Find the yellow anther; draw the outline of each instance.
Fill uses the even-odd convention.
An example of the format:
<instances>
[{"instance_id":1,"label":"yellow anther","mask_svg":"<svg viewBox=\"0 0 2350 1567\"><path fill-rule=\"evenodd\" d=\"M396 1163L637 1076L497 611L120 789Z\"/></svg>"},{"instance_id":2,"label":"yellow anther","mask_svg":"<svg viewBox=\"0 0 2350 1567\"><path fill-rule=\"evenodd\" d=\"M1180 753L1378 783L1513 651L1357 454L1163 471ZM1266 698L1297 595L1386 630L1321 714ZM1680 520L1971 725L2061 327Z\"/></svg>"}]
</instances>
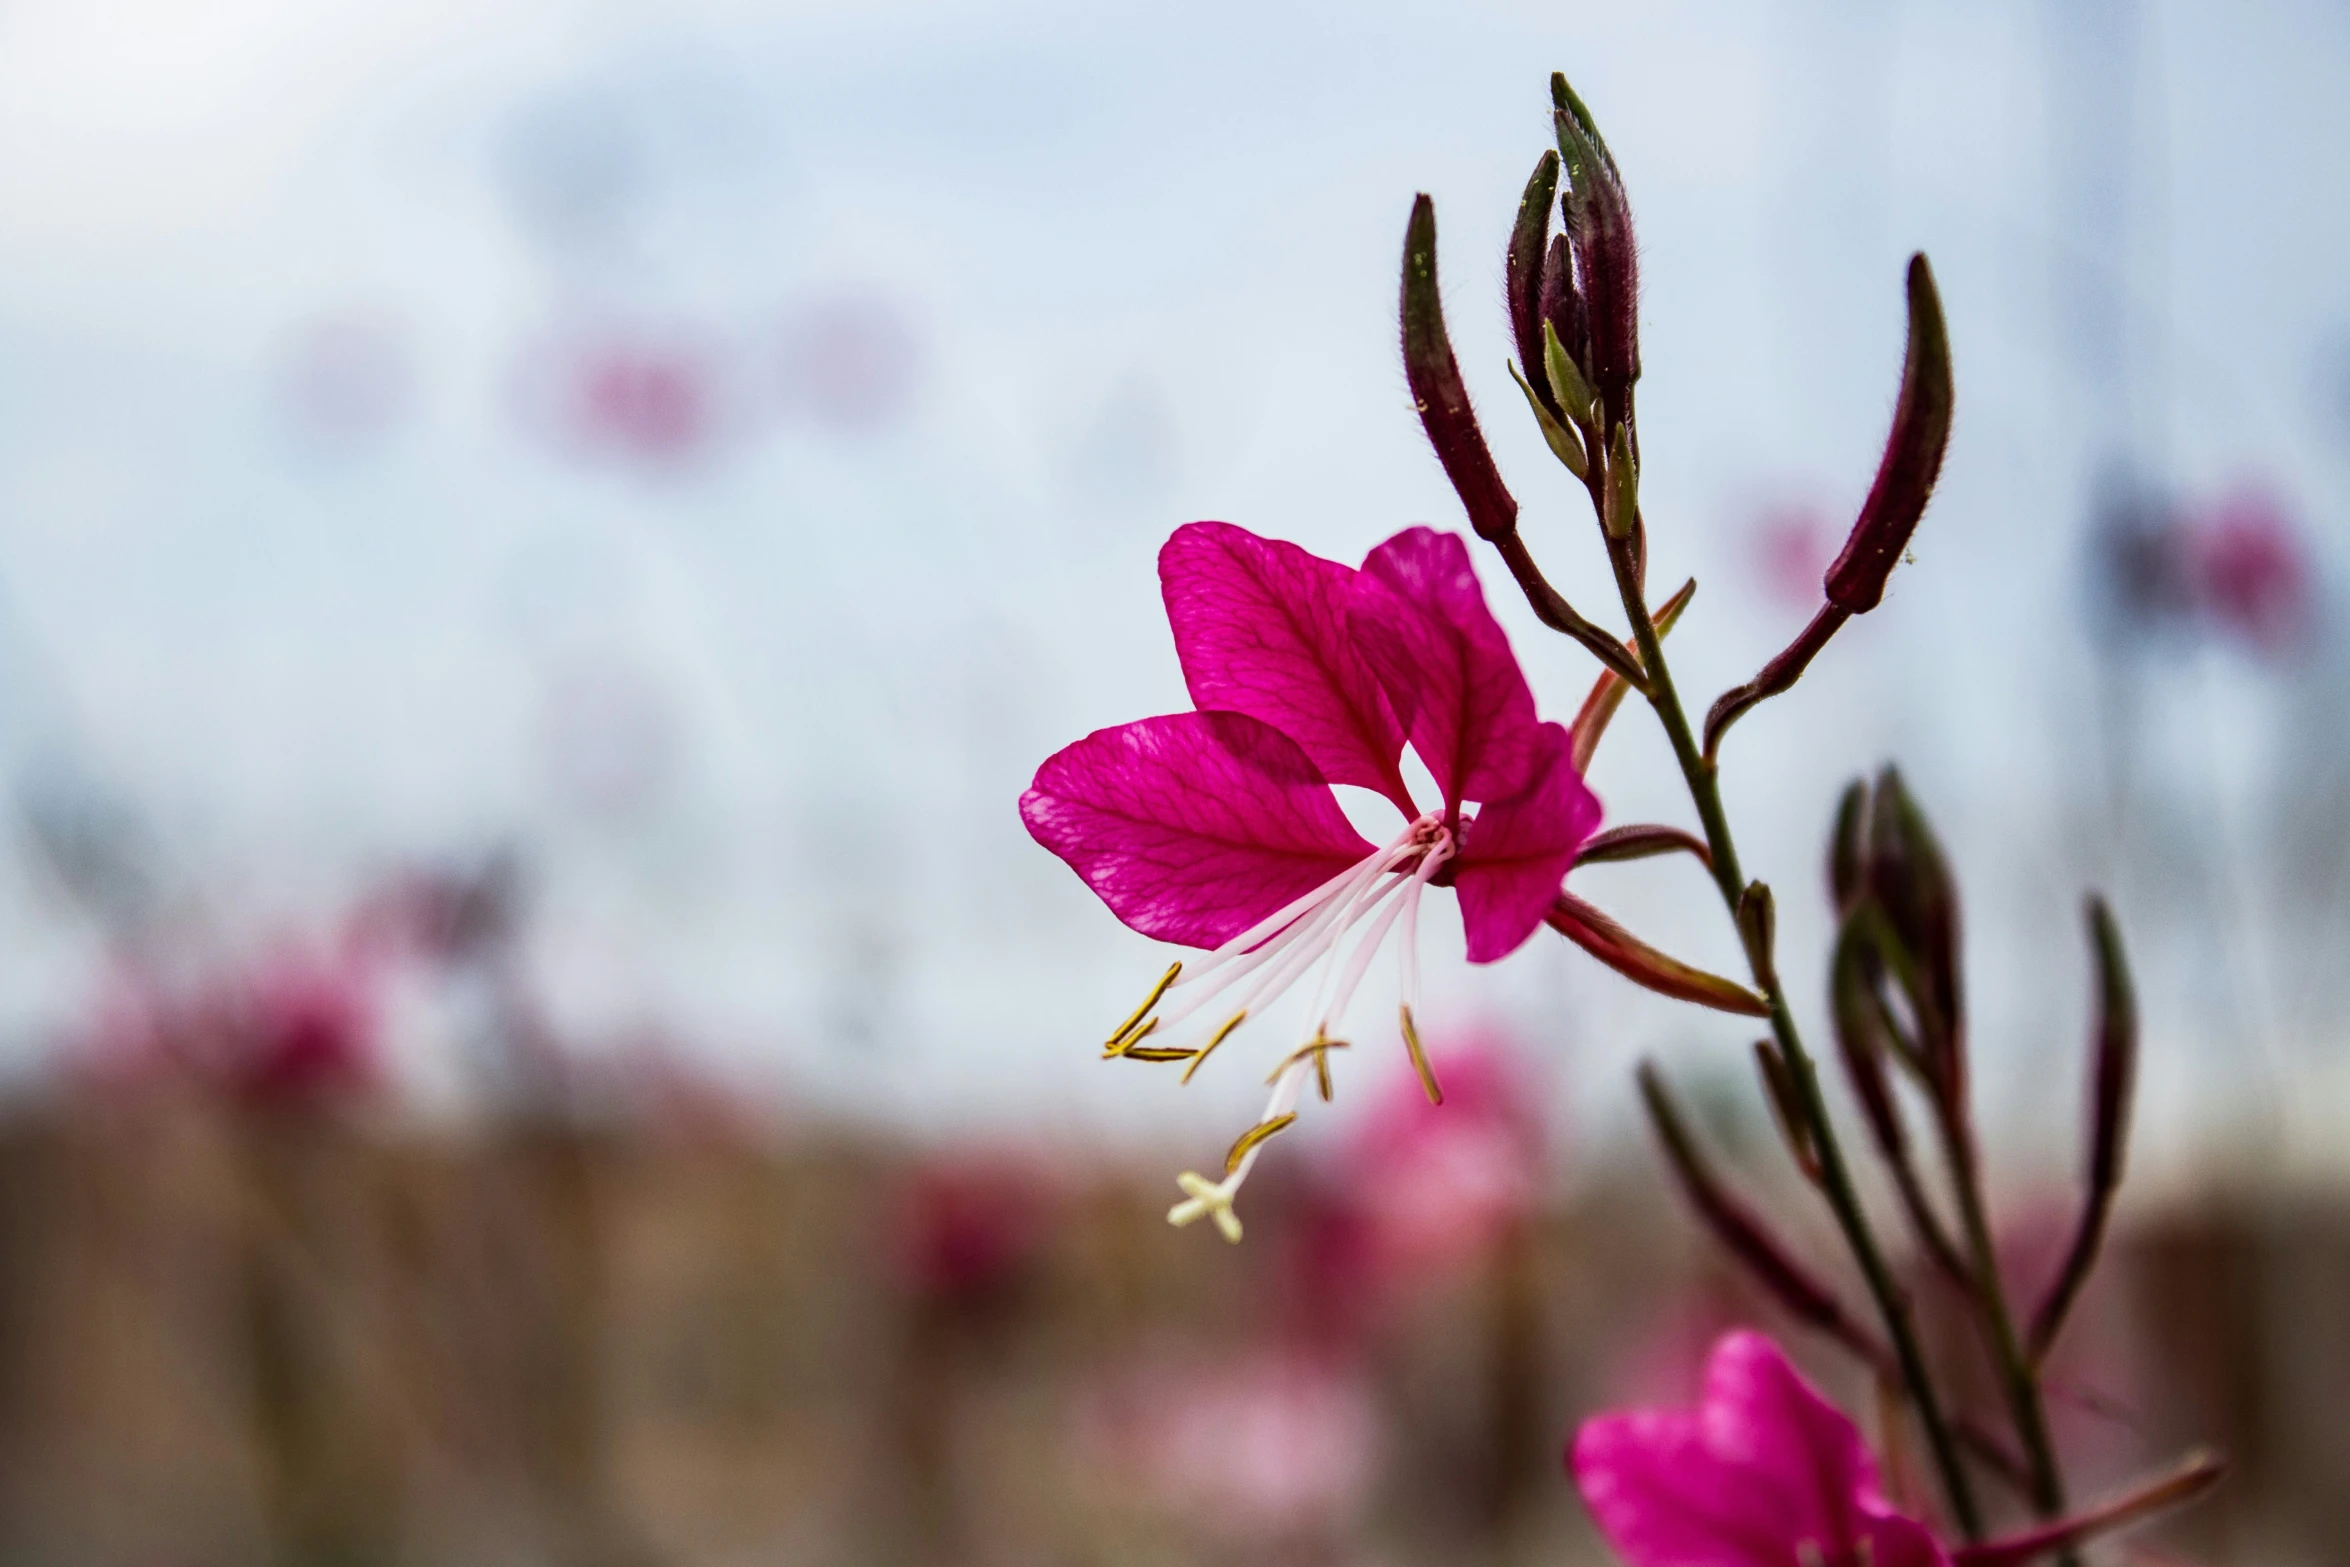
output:
<instances>
[{"instance_id":1,"label":"yellow anther","mask_svg":"<svg viewBox=\"0 0 2350 1567\"><path fill-rule=\"evenodd\" d=\"M1213 1184L1196 1172L1185 1171L1176 1178L1187 1198L1170 1209L1167 1222L1176 1227L1185 1227L1204 1217L1210 1217L1229 1243L1240 1243L1243 1225L1232 1208L1239 1184L1235 1177Z\"/></svg>"},{"instance_id":2,"label":"yellow anther","mask_svg":"<svg viewBox=\"0 0 2350 1567\"><path fill-rule=\"evenodd\" d=\"M1315 1037L1283 1059L1266 1080L1269 1085L1302 1059L1311 1056L1315 1067L1319 1092L1324 1102L1329 1102L1334 1095L1327 1055L1329 1050L1349 1048L1349 1041L1331 1039L1318 1032Z\"/></svg>"},{"instance_id":3,"label":"yellow anther","mask_svg":"<svg viewBox=\"0 0 2350 1567\"><path fill-rule=\"evenodd\" d=\"M1167 1063L1191 1060L1195 1052L1190 1049L1181 1047L1147 1047L1131 1046L1116 1054L1121 1058L1146 1062Z\"/></svg>"},{"instance_id":4,"label":"yellow anther","mask_svg":"<svg viewBox=\"0 0 2350 1567\"><path fill-rule=\"evenodd\" d=\"M1444 1096L1418 1036L1410 1007L1405 1005L1399 1008L1401 1029L1411 1061L1428 1101L1433 1105L1442 1105Z\"/></svg>"},{"instance_id":5,"label":"yellow anther","mask_svg":"<svg viewBox=\"0 0 2350 1567\"><path fill-rule=\"evenodd\" d=\"M1103 1051L1103 1060L1115 1059L1130 1053L1137 1044L1157 1031L1158 1019L1154 1016L1121 1040L1106 1044Z\"/></svg>"},{"instance_id":6,"label":"yellow anther","mask_svg":"<svg viewBox=\"0 0 2350 1567\"><path fill-rule=\"evenodd\" d=\"M1248 1014L1244 1008L1234 1014L1198 1049L1180 1081L1187 1084L1202 1062L1244 1022Z\"/></svg>"},{"instance_id":7,"label":"yellow anther","mask_svg":"<svg viewBox=\"0 0 2350 1567\"><path fill-rule=\"evenodd\" d=\"M1173 963L1142 1002L1105 1042L1105 1054L1120 1054L1123 1047L1150 1030L1144 1023L1144 1019L1180 976L1182 964L1178 961Z\"/></svg>"},{"instance_id":8,"label":"yellow anther","mask_svg":"<svg viewBox=\"0 0 2350 1567\"><path fill-rule=\"evenodd\" d=\"M1251 1150L1297 1120L1295 1111L1259 1123L1246 1131L1235 1142L1227 1154L1226 1173L1228 1178L1236 1174L1242 1162Z\"/></svg>"}]
</instances>

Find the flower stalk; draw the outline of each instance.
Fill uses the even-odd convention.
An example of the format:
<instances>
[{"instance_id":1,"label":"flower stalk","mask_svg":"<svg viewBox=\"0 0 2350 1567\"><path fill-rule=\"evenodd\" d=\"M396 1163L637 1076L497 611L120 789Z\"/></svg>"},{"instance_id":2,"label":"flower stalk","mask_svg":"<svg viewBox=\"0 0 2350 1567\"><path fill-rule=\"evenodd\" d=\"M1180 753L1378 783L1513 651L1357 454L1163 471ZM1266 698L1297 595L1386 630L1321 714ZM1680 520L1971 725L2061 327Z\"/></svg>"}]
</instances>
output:
<instances>
[{"instance_id":1,"label":"flower stalk","mask_svg":"<svg viewBox=\"0 0 2350 1567\"><path fill-rule=\"evenodd\" d=\"M1821 1171L1821 1187L1891 1340L1900 1377L1926 1439L1950 1512L1968 1541L1982 1538L1983 1516L1920 1344L1908 1294L1895 1277L1865 1213L1826 1106L1812 1058L1804 1045L1774 966L1752 975L1764 998L1774 1040L1794 1085L1794 1102L1804 1116ZM1700 751L1675 688L1654 621L1649 614L1629 551L1618 541L1608 551L1648 684L1647 698L1667 736L1704 830L1717 889L1734 924L1746 885L1712 763Z\"/></svg>"}]
</instances>

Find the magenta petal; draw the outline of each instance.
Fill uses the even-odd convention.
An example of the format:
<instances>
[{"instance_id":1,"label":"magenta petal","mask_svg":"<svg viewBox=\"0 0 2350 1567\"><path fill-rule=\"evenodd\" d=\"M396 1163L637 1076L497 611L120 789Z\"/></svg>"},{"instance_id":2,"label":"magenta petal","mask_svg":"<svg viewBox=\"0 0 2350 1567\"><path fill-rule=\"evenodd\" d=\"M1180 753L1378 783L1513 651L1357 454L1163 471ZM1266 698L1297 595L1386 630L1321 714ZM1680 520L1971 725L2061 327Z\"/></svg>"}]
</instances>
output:
<instances>
[{"instance_id":1,"label":"magenta petal","mask_svg":"<svg viewBox=\"0 0 2350 1567\"><path fill-rule=\"evenodd\" d=\"M1562 725L1547 722L1536 729L1536 771L1530 784L1516 797L1484 806L1466 827L1454 881L1463 917L1468 959L1475 964L1496 961L1517 949L1540 927L1579 850L1601 820L1601 805L1572 765L1572 738Z\"/></svg>"},{"instance_id":2,"label":"magenta petal","mask_svg":"<svg viewBox=\"0 0 2350 1567\"><path fill-rule=\"evenodd\" d=\"M1158 717L1095 732L1048 758L1020 802L1022 817L1034 839L1064 859L1125 924L1159 940L1212 949L1375 852L1347 823L1327 783L1294 741L1262 721L1236 712L1210 712Z\"/></svg>"},{"instance_id":3,"label":"magenta petal","mask_svg":"<svg viewBox=\"0 0 2350 1567\"><path fill-rule=\"evenodd\" d=\"M1360 648L1449 804L1507 799L1525 788L1535 767L1535 703L1504 634L1488 609L1461 538L1419 526L1397 535L1370 552L1351 596L1350 617Z\"/></svg>"},{"instance_id":4,"label":"magenta petal","mask_svg":"<svg viewBox=\"0 0 2350 1567\"><path fill-rule=\"evenodd\" d=\"M1891 1510L1880 1493L1874 1464L1854 1424L1806 1383L1769 1338L1741 1331L1724 1337L1709 1360L1703 1408L1697 1414L1642 1412L1602 1416L1583 1425L1570 1456L1580 1489L1603 1533L1632 1567L1781 1567L1801 1560L1806 1541L1829 1563L1856 1560L1858 1539L1868 1538L1880 1567L1948 1567L1948 1557L1924 1526Z\"/></svg>"},{"instance_id":5,"label":"magenta petal","mask_svg":"<svg viewBox=\"0 0 2350 1567\"><path fill-rule=\"evenodd\" d=\"M1644 1411L1599 1416L1586 1422L1577 1433L1570 1456L1578 1487L1602 1535L1630 1567L1788 1567L1795 1562L1791 1537L1775 1525L1773 1499L1756 1475L1724 1462L1706 1448L1697 1417L1688 1414Z\"/></svg>"},{"instance_id":6,"label":"magenta petal","mask_svg":"<svg viewBox=\"0 0 2350 1567\"><path fill-rule=\"evenodd\" d=\"M1784 1511L1784 1527L1791 1537L1807 1536L1845 1544L1854 1537L1860 1499L1883 1505L1875 1465L1855 1424L1807 1383L1770 1338L1751 1331L1726 1334L1709 1356L1702 1421L1710 1448L1767 1478Z\"/></svg>"},{"instance_id":7,"label":"magenta petal","mask_svg":"<svg viewBox=\"0 0 2350 1567\"><path fill-rule=\"evenodd\" d=\"M1377 789L1416 816L1398 768L1405 737L1377 679L1354 646L1346 613L1354 569L1223 522L1198 522L1177 529L1160 551L1159 566L1165 604L1190 694L1197 708L1245 713L1269 723L1295 740L1328 781Z\"/></svg>"}]
</instances>

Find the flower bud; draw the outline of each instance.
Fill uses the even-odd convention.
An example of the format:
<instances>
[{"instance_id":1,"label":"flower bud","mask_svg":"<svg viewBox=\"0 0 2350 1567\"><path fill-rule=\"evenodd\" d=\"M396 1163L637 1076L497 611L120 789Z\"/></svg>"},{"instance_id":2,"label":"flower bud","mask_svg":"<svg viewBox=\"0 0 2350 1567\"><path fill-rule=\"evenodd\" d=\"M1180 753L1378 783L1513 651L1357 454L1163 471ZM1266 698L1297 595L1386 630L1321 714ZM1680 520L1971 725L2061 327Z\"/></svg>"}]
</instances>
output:
<instances>
[{"instance_id":1,"label":"flower bud","mask_svg":"<svg viewBox=\"0 0 2350 1567\"><path fill-rule=\"evenodd\" d=\"M1734 1014L1759 1017L1770 1015L1767 1000L1746 986L1676 960L1633 935L1611 917L1571 892L1560 890L1544 918L1551 927L1624 976L1660 994Z\"/></svg>"},{"instance_id":2,"label":"flower bud","mask_svg":"<svg viewBox=\"0 0 2350 1567\"><path fill-rule=\"evenodd\" d=\"M1774 896L1766 882L1752 881L1741 895L1735 913L1735 921L1752 970L1758 982L1768 987L1776 986L1775 957L1776 919Z\"/></svg>"},{"instance_id":3,"label":"flower bud","mask_svg":"<svg viewBox=\"0 0 2350 1567\"><path fill-rule=\"evenodd\" d=\"M1583 379L1582 365L1589 355L1589 324L1586 306L1575 285L1573 252L1566 234L1555 235L1544 263L1538 311L1562 346L1579 382Z\"/></svg>"},{"instance_id":4,"label":"flower bud","mask_svg":"<svg viewBox=\"0 0 2350 1567\"><path fill-rule=\"evenodd\" d=\"M1954 404L1947 331L1932 272L1922 253L1911 257L1907 279L1909 333L1901 386L1891 430L1875 481L1841 553L1828 569L1823 583L1830 604L1858 615L1880 603L1888 577L1909 543L1936 481L1948 439Z\"/></svg>"},{"instance_id":5,"label":"flower bud","mask_svg":"<svg viewBox=\"0 0 2350 1567\"><path fill-rule=\"evenodd\" d=\"M1559 170L1557 153L1545 150L1525 189L1505 258L1505 287L1515 347L1521 371L1534 386L1545 408L1555 419L1562 413L1548 393L1541 330L1544 312L1545 270L1550 205L1555 195Z\"/></svg>"},{"instance_id":6,"label":"flower bud","mask_svg":"<svg viewBox=\"0 0 2350 1567\"><path fill-rule=\"evenodd\" d=\"M1576 283L1589 318L1588 371L1605 404L1609 423L1621 422L1628 413L1630 387L1640 374L1637 325L1637 259L1628 198L1614 161L1589 112L1560 75L1553 74L1554 123L1571 188L1565 202L1568 233L1576 266Z\"/></svg>"},{"instance_id":7,"label":"flower bud","mask_svg":"<svg viewBox=\"0 0 2350 1567\"><path fill-rule=\"evenodd\" d=\"M1907 1046L1888 1023L1877 989L1883 967L1871 943L1876 921L1858 908L1846 911L1831 960L1830 979L1831 1014L1838 1049L1849 1083L1921 1245L1948 1277L1971 1289L1972 1271L1934 1210L1912 1159L1907 1132L1885 1063L1890 1054L1908 1055ZM1857 819L1862 788L1857 782L1845 797L1852 816Z\"/></svg>"},{"instance_id":8,"label":"flower bud","mask_svg":"<svg viewBox=\"0 0 2350 1567\"><path fill-rule=\"evenodd\" d=\"M1476 421L1445 327L1437 279L1433 203L1424 193L1416 197L1408 226L1403 258L1401 298L1401 337L1407 381L1427 434L1478 535L1492 542L1514 534L1518 504L1504 486Z\"/></svg>"},{"instance_id":9,"label":"flower bud","mask_svg":"<svg viewBox=\"0 0 2350 1567\"><path fill-rule=\"evenodd\" d=\"M2095 1264L2121 1179L2136 1075L2138 1027L2134 989L2117 927L2103 898L2091 897L2086 913L2097 970L2098 993L2094 1063L2091 1081L2084 1202L2064 1264L2034 1316L2028 1343L2035 1362L2046 1356Z\"/></svg>"},{"instance_id":10,"label":"flower bud","mask_svg":"<svg viewBox=\"0 0 2350 1567\"><path fill-rule=\"evenodd\" d=\"M1631 448L1629 424L1618 422L1609 451L1607 471L1608 483L1603 502L1603 525L1609 537L1622 540L1631 534L1638 515L1638 462Z\"/></svg>"},{"instance_id":11,"label":"flower bud","mask_svg":"<svg viewBox=\"0 0 2350 1567\"><path fill-rule=\"evenodd\" d=\"M1896 769L1887 766L1873 791L1868 884L1893 933L1917 971L1911 999L1918 1009L1923 1048L1943 1094L1955 1096L1963 1093L1961 1046L1964 1019L1959 967L1959 914L1955 884L1939 844Z\"/></svg>"},{"instance_id":12,"label":"flower bud","mask_svg":"<svg viewBox=\"0 0 2350 1567\"><path fill-rule=\"evenodd\" d=\"M1833 905L1840 917L1848 916L1865 890L1863 883L1866 847L1865 838L1868 798L1865 780L1855 779L1840 798L1829 852L1828 877Z\"/></svg>"},{"instance_id":13,"label":"flower bud","mask_svg":"<svg viewBox=\"0 0 2350 1567\"><path fill-rule=\"evenodd\" d=\"M1875 967L1868 949L1865 923L1848 917L1843 923L1832 959L1830 990L1833 1031L1849 1083L1878 1146L1890 1156L1905 1153L1906 1135L1884 1066L1888 1041L1874 991Z\"/></svg>"},{"instance_id":14,"label":"flower bud","mask_svg":"<svg viewBox=\"0 0 2350 1567\"><path fill-rule=\"evenodd\" d=\"M2087 908L2097 968L2099 998L2089 1146L2088 1181L2093 1193L2108 1195L2120 1185L2135 1081L2138 1044L2138 1025L2134 988L2117 926L2104 899L2092 897Z\"/></svg>"}]
</instances>

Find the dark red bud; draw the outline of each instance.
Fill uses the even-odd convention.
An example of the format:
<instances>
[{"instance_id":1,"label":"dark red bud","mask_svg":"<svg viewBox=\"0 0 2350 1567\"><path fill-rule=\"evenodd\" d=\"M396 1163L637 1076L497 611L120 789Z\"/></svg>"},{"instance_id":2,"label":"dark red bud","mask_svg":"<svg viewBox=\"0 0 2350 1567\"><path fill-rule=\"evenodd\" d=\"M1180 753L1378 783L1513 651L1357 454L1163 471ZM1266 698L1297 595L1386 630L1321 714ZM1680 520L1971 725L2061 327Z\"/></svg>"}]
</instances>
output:
<instances>
[{"instance_id":1,"label":"dark red bud","mask_svg":"<svg viewBox=\"0 0 2350 1567\"><path fill-rule=\"evenodd\" d=\"M1562 346L1580 370L1589 358L1589 323L1584 301L1575 286L1575 266L1569 239L1563 233L1553 237L1543 271L1538 313L1557 333Z\"/></svg>"},{"instance_id":2,"label":"dark red bud","mask_svg":"<svg viewBox=\"0 0 2350 1567\"><path fill-rule=\"evenodd\" d=\"M1759 983L1772 988L1776 986L1775 961L1776 916L1774 896L1766 883L1755 881L1749 883L1740 897L1735 913L1736 924L1753 973Z\"/></svg>"},{"instance_id":3,"label":"dark red bud","mask_svg":"<svg viewBox=\"0 0 2350 1567\"><path fill-rule=\"evenodd\" d=\"M1919 1242L1946 1275L1969 1288L1972 1272L1929 1201L1910 1153L1906 1129L1885 1065L1888 1054L1902 1045L1890 1027L1876 988L1882 967L1870 942L1877 922L1857 910L1846 914L1831 961L1831 1002L1835 1036L1845 1073L1881 1156L1886 1163ZM1845 796L1849 813L1857 819L1861 786L1857 784Z\"/></svg>"},{"instance_id":4,"label":"dark red bud","mask_svg":"<svg viewBox=\"0 0 2350 1567\"><path fill-rule=\"evenodd\" d=\"M1873 967L1866 948L1865 926L1860 920L1846 920L1831 961L1831 1014L1839 1052L1849 1082L1880 1149L1895 1155L1906 1148L1906 1135L1883 1064L1887 1043L1873 988Z\"/></svg>"},{"instance_id":5,"label":"dark red bud","mask_svg":"<svg viewBox=\"0 0 2350 1567\"><path fill-rule=\"evenodd\" d=\"M1551 927L1624 976L1661 994L1739 1015L1762 1017L1770 1012L1766 999L1746 986L1673 959L1632 934L1610 916L1563 888L1555 897L1545 919Z\"/></svg>"},{"instance_id":6,"label":"dark red bud","mask_svg":"<svg viewBox=\"0 0 2350 1567\"><path fill-rule=\"evenodd\" d=\"M1571 239L1578 265L1578 287L1588 314L1589 376L1607 403L1612 418L1620 419L1626 393L1640 375L1637 317L1637 260L1628 201L1611 171L1586 193L1578 190Z\"/></svg>"},{"instance_id":7,"label":"dark red bud","mask_svg":"<svg viewBox=\"0 0 2350 1567\"><path fill-rule=\"evenodd\" d=\"M2098 1006L2089 1116L2086 1185L2083 1205L2064 1264L2036 1312L2030 1331L2031 1352L2036 1361L2047 1354L2095 1264L2122 1176L2136 1073L2138 1026L2134 989L2116 924L2102 898L2089 899L2088 920L2097 969Z\"/></svg>"},{"instance_id":8,"label":"dark red bud","mask_svg":"<svg viewBox=\"0 0 2350 1567\"><path fill-rule=\"evenodd\" d=\"M1428 436L1478 535L1492 542L1515 532L1517 503L1504 486L1477 423L1445 327L1437 277L1433 201L1423 193L1415 198L1404 247L1400 311L1403 355L1408 385Z\"/></svg>"},{"instance_id":9,"label":"dark red bud","mask_svg":"<svg viewBox=\"0 0 2350 1567\"><path fill-rule=\"evenodd\" d=\"M1867 810L1867 787L1864 780L1855 779L1847 788L1839 802L1829 853L1828 877L1832 900L1839 916L1848 916L1864 892Z\"/></svg>"},{"instance_id":10,"label":"dark red bud","mask_svg":"<svg viewBox=\"0 0 2350 1567\"><path fill-rule=\"evenodd\" d=\"M1521 370L1545 406L1555 417L1560 413L1549 393L1543 366L1542 322L1545 286L1545 259L1549 237L1549 212L1558 181L1559 161L1555 152L1545 151L1526 186L1505 258L1505 286L1514 342Z\"/></svg>"},{"instance_id":11,"label":"dark red bud","mask_svg":"<svg viewBox=\"0 0 2350 1567\"><path fill-rule=\"evenodd\" d=\"M1589 111L1560 75L1553 75L1554 123L1569 185L1564 208L1576 269L1576 285L1588 317L1589 348L1585 368L1605 403L1611 426L1628 416L1630 386L1639 376L1637 313L1637 258L1629 202L1616 165Z\"/></svg>"},{"instance_id":12,"label":"dark red bud","mask_svg":"<svg viewBox=\"0 0 2350 1567\"><path fill-rule=\"evenodd\" d=\"M1960 921L1955 881L1937 839L1894 767L1883 770L1873 792L1868 883L1893 933L1916 966L1922 1043L1943 1091L1955 1098L1963 1093L1960 1052L1963 1035L1963 993L1960 977Z\"/></svg>"},{"instance_id":13,"label":"dark red bud","mask_svg":"<svg viewBox=\"0 0 2350 1567\"><path fill-rule=\"evenodd\" d=\"M1826 574L1824 584L1828 602L1853 614L1866 613L1881 601L1887 580L1906 548L1925 508L1941 466L1950 430L1954 398L1946 324L1930 268L1922 253L1911 257L1907 278L1909 333L1901 386L1891 430L1874 483L1843 549Z\"/></svg>"},{"instance_id":14,"label":"dark red bud","mask_svg":"<svg viewBox=\"0 0 2350 1567\"><path fill-rule=\"evenodd\" d=\"M2103 898L2090 898L2088 917L2097 966L2099 993L2088 1178L2092 1191L2109 1193L2120 1184L2134 1089L2138 1044L2138 1025L2134 988L2116 923Z\"/></svg>"}]
</instances>

